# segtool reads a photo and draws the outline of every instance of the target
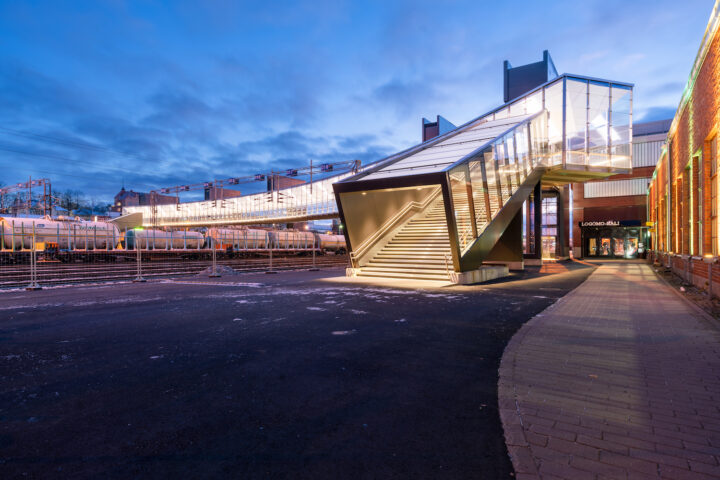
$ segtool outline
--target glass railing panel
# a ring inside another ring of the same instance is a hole
[[[628,87],[622,87],[613,85],[611,89],[611,121],[610,130],[611,156],[611,165],[615,168],[631,168],[631,124],[632,90]]]
[[[566,121],[565,125],[566,137],[565,143],[566,151],[566,165],[587,166],[587,160],[588,102],[588,81],[569,78],[566,81]]]
[[[510,186],[510,195],[514,194],[517,190],[519,186],[518,169],[518,164],[516,156],[514,138],[514,132],[509,132],[505,138],[505,142],[507,155],[506,162],[506,171]]]
[[[486,182],[489,202],[489,208],[490,218],[494,218],[501,206],[497,172],[494,155],[494,150],[492,147],[488,147],[486,151],[482,154],[485,171]]]
[[[547,134],[548,130],[548,114],[541,114],[531,120],[528,128],[530,137],[531,153],[530,151],[531,169],[540,166],[549,166],[550,162],[549,157],[549,147]]]
[[[589,154],[588,165],[592,167],[610,167],[608,136],[609,132],[610,90],[608,83],[596,82],[591,81],[589,84],[588,107],[588,144]]]
[[[498,175],[497,175],[500,186],[501,202],[503,204],[509,199],[512,193],[511,188],[510,175],[508,174],[507,155],[507,147],[504,136],[493,144],[493,151],[494,149],[498,170]]]
[[[543,110],[543,92],[544,91],[540,90],[526,97],[526,114],[531,115],[539,112]]]
[[[563,131],[563,82],[560,81],[549,86],[545,90],[545,108],[548,112],[548,131],[547,135],[548,141],[548,146],[547,159],[548,165],[562,165]]]
[[[476,225],[478,232],[482,231],[490,220],[490,201],[486,181],[483,174],[483,161],[471,161],[468,166],[472,191]]]
[[[467,165],[461,165],[451,170],[449,174],[453,211],[457,231],[457,235],[461,251],[465,250],[474,240],[472,220],[470,209],[470,200],[472,193],[471,187],[466,174]]]
[[[530,166],[529,162],[528,153],[529,144],[528,139],[528,125],[524,125],[514,131],[514,140],[517,159],[518,171],[521,181],[526,177],[530,170]]]

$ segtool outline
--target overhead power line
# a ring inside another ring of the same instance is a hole
[[[70,140],[29,132],[24,132],[3,127],[0,127],[0,133],[4,133],[25,138],[40,140],[61,145],[68,147],[77,148],[111,154],[124,156],[141,160],[145,160],[136,154],[123,152],[98,145],[82,142]]]

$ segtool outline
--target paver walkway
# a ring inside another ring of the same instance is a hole
[[[641,263],[615,263],[601,266],[582,285],[529,322],[513,337],[503,356],[500,369],[499,404],[508,447],[518,479],[674,479],[720,479],[720,330],[715,322],[694,309],[659,280],[649,266]]]

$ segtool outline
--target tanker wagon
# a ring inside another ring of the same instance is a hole
[[[333,252],[337,255],[346,253],[347,249],[344,235],[324,234],[317,234],[318,248],[324,253]]]
[[[284,249],[288,250],[292,249],[299,250],[311,250],[316,247],[315,240],[315,235],[311,232],[305,231],[283,230],[269,231],[271,243],[273,249]]]
[[[217,249],[231,249],[237,251],[259,249],[266,249],[269,243],[267,231],[258,229],[235,229],[209,228],[206,233],[206,247],[211,248],[213,239]]]
[[[176,231],[170,232],[161,230],[149,229],[133,229],[126,232],[123,238],[123,247],[127,250],[134,250],[138,247],[142,250],[192,250],[201,249],[204,245],[205,239],[202,233],[193,231]]]
[[[36,246],[41,245],[41,250],[56,248],[60,250],[114,250],[121,238],[120,233],[116,225],[106,222],[78,221],[53,221],[55,220],[15,217],[0,217],[0,250],[15,250],[32,249],[33,239]]]

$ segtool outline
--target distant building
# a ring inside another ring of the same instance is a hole
[[[211,187],[207,187],[204,191],[204,198],[206,201],[211,200],[218,200],[239,197],[242,195],[240,191],[225,188]]]
[[[444,134],[457,128],[456,126],[440,115],[437,115],[435,122],[431,122],[425,118],[422,119],[422,141],[424,142],[433,138]]]
[[[516,67],[512,67],[508,60],[504,60],[503,70],[504,92],[504,102],[507,103],[516,98],[523,95],[537,87],[546,83],[558,77],[557,71],[548,50],[545,50],[541,61]]]
[[[142,192],[136,192],[132,190],[127,190],[123,187],[119,193],[115,196],[111,211],[117,212],[121,212],[123,207],[134,206],[146,206],[151,205],[151,197],[150,193]],[[178,203],[177,198],[173,196],[156,194],[155,197],[155,203],[158,205],[174,204]]]
[[[290,187],[306,183],[305,181],[300,179],[281,175],[277,174],[267,175],[267,191],[279,190]]]

